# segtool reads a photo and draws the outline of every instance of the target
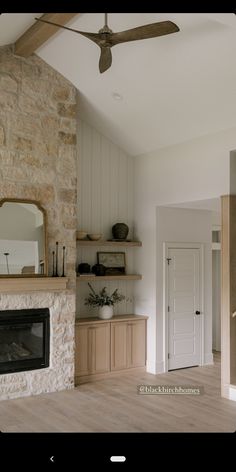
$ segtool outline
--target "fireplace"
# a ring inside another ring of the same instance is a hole
[[[50,314],[48,308],[40,308],[38,309],[31,309],[9,310],[0,311],[0,374],[24,371],[44,368],[49,366],[49,343],[50,329],[49,318]]]

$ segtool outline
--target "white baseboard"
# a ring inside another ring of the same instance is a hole
[[[232,385],[229,385],[229,393],[228,398],[231,400],[236,401],[236,386]]]
[[[146,370],[147,372],[155,375],[156,373],[156,367],[155,362],[149,361],[147,361],[146,368]]]
[[[225,385],[221,385],[221,395],[224,399],[225,398],[229,399],[229,384],[223,384]]]
[[[156,362],[157,363],[150,361],[152,362],[147,361],[146,367],[146,371],[149,373],[156,375],[157,374],[161,374],[166,372],[165,369],[165,365],[164,361]],[[204,356],[204,361],[203,365],[205,365],[214,364],[213,359],[213,354],[211,353],[206,353]]]
[[[147,360],[146,370],[147,372],[155,375],[164,373],[165,372],[164,365],[164,361],[158,362],[148,362]]]
[[[223,397],[233,401],[236,401],[236,386],[234,385],[229,384],[225,384],[222,390],[222,395]]]
[[[212,351],[211,353],[205,353],[204,356],[204,364],[202,365],[209,364],[214,364]]]
[[[232,401],[236,401],[236,385],[226,384],[224,384],[221,389],[221,396],[224,398],[228,399]]]
[[[165,366],[164,361],[160,361],[162,362],[156,362],[156,373],[158,374],[165,373]]]

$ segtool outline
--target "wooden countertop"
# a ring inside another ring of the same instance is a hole
[[[76,318],[75,325],[80,325],[89,323],[93,323],[95,324],[99,323],[114,322],[129,321],[133,321],[144,320],[148,319],[148,316],[144,315],[125,314],[123,315],[115,315],[111,318],[106,320],[107,319],[101,319],[97,317]]]

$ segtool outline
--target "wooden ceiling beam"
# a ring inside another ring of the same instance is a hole
[[[35,22],[35,24],[30,27],[15,43],[14,48],[14,54],[24,57],[29,57],[37,49],[41,46],[61,28],[54,26],[41,22]],[[57,23],[64,25],[79,13],[45,13],[39,18],[49,21]]]

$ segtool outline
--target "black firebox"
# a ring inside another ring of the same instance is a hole
[[[38,309],[32,309],[10,310],[0,311],[0,374],[24,371],[44,368],[49,366],[49,350],[50,328],[50,313],[48,308],[42,308]]]

